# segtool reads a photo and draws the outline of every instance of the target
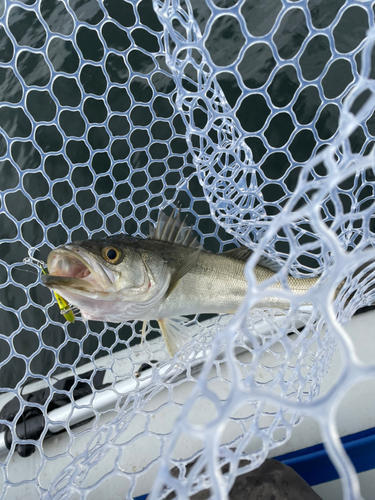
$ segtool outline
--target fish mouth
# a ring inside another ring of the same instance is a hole
[[[50,252],[47,260],[48,274],[41,276],[43,284],[52,289],[72,288],[83,291],[100,293],[108,291],[115,283],[115,278],[114,273],[101,264],[92,256],[87,252],[78,247],[71,245],[66,245]]]

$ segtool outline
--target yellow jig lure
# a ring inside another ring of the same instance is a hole
[[[71,323],[75,321],[75,316],[68,303],[62,296],[53,291],[55,297],[59,307],[61,313],[65,318],[67,321],[71,322]],[[47,273],[42,267],[41,269],[43,274],[47,274]]]
[[[75,321],[75,317],[74,313],[66,300],[62,296],[58,294],[54,291],[54,295],[60,310],[60,313],[64,316],[66,320],[72,323]],[[33,257],[30,253],[31,249],[30,248],[29,254],[29,258],[26,258],[22,261],[26,264],[33,264],[38,266],[41,270],[44,275],[48,274],[44,267],[45,267],[45,263]]]

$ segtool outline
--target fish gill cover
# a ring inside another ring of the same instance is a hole
[[[224,498],[237,476],[260,465],[270,451],[286,442],[302,414],[317,418],[331,458],[344,481],[345,498],[359,498],[357,479],[334,430],[337,404],[351,385],[374,374],[374,366],[364,366],[357,360],[355,347],[342,329],[357,309],[373,303],[374,179],[374,135],[373,2],[250,0],[169,0],[7,1],[0,2],[0,259],[0,387],[4,399],[0,417],[2,437],[1,498],[10,498],[28,484],[30,498],[101,498],[110,487],[134,496],[148,492],[155,476],[151,498],[166,498],[173,491],[180,500],[210,487],[212,498]],[[246,271],[250,289],[235,319],[202,317],[187,320],[198,335],[171,360],[159,334],[156,324],[148,324],[146,342],[141,343],[141,323],[66,322],[49,290],[42,286],[36,267],[21,265],[30,252],[44,262],[52,249],[67,242],[125,232],[142,238],[162,208],[179,201],[206,249],[218,253],[240,244],[255,250]],[[268,282],[257,287],[251,271],[262,253],[281,265],[279,296],[291,302],[289,313],[252,307],[267,295]],[[325,399],[319,400],[319,388],[338,342],[345,372]],[[317,286],[303,296],[296,296],[287,286],[287,276],[321,276]],[[19,453],[30,467],[11,459]],[[341,290],[334,303],[331,296],[341,283]],[[178,480],[167,471],[177,466]],[[108,407],[98,402],[108,395]],[[63,419],[61,408],[69,408]]]

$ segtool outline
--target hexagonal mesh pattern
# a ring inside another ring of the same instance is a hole
[[[373,303],[374,179],[374,134],[373,4],[369,1],[205,0],[100,0],[5,0],[0,3],[0,262],[0,365],[1,499],[27,494],[32,498],[114,498],[118,491],[126,498],[149,492],[156,476],[151,498],[185,498],[208,488],[212,498],[225,498],[237,475],[258,467],[271,451],[287,441],[302,412],[317,418],[331,458],[344,480],[346,498],[359,498],[357,479],[335,432],[335,414],[338,402],[352,384],[374,374],[374,367],[360,365],[354,346],[341,328],[359,308]],[[141,343],[140,322],[119,325],[80,321],[68,325],[33,266],[21,264],[29,254],[45,261],[50,250],[66,242],[123,232],[143,237],[162,208],[179,201],[207,250],[220,252],[242,243],[255,251],[246,268],[249,289],[243,305],[234,318],[202,316],[187,320],[197,336],[170,360],[156,324],[148,324],[146,342]],[[338,342],[346,371],[327,398],[318,399],[321,382]],[[262,253],[282,265],[278,275],[259,286],[251,271]],[[256,307],[268,294],[267,287],[278,281],[283,285],[277,294],[291,303],[289,311]],[[315,287],[301,297],[288,288],[287,276],[322,276]]]

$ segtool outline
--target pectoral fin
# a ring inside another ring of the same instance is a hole
[[[171,278],[170,285],[167,292],[166,297],[172,292],[176,285],[178,281],[192,269],[196,263],[199,256],[200,250],[196,250],[192,255],[185,259],[172,275]]]
[[[169,354],[172,356],[183,346],[188,343],[196,332],[194,328],[186,327],[186,318],[180,317],[170,318],[159,319],[158,321],[162,334],[164,340],[166,344]]]

